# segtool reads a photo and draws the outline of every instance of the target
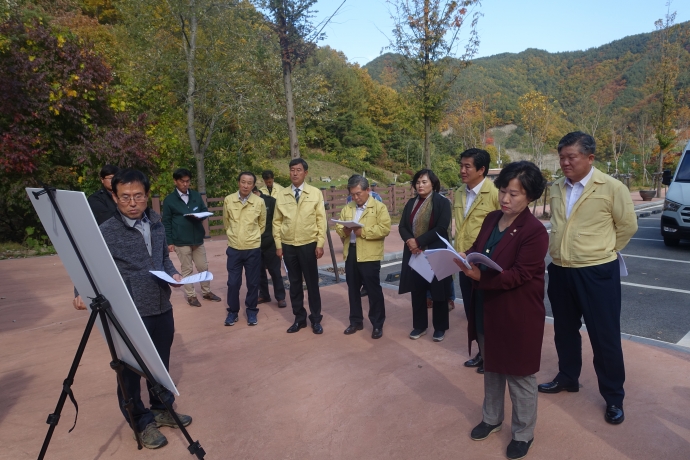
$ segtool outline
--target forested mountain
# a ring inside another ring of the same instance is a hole
[[[257,173],[290,160],[280,41],[269,21],[255,6],[259,0],[216,1],[152,0],[143,8],[140,0],[13,0],[0,3],[0,240],[24,241],[39,225],[23,188],[44,182],[60,188],[93,192],[99,187],[98,170],[107,163],[144,169],[152,178],[152,193],[164,195],[173,189],[171,173],[177,167],[189,168],[211,198],[237,191],[236,173],[245,170]],[[558,138],[570,130],[581,129],[597,137],[599,160],[627,161],[643,179],[657,169],[654,162],[662,144],[690,126],[690,23],[673,28],[667,44],[679,58],[664,67],[672,82],[664,94],[659,88],[659,52],[664,46],[657,33],[629,37],[589,51],[553,54],[537,50],[478,59],[462,72],[432,128],[430,164],[445,186],[458,186],[458,155],[466,148],[481,147],[490,152],[493,166],[510,158],[502,156],[504,147],[536,161],[548,174],[557,168],[540,163],[542,155],[552,151]],[[350,171],[364,171],[374,180],[406,182],[423,163],[424,128],[411,87],[399,79],[394,55],[383,55],[363,68],[329,47],[311,46],[291,74],[300,153],[307,159],[319,160],[319,164],[337,163]],[[517,129],[491,129],[509,123],[517,124]],[[278,182],[289,183],[288,177],[276,170]],[[659,119],[664,119],[663,132],[659,137]],[[665,106],[667,118],[657,116]],[[201,150],[205,166],[198,159]]]
[[[583,51],[552,53],[536,49],[528,49],[520,53],[505,53],[474,60],[458,80],[455,88],[460,98],[491,98],[491,106],[502,123],[519,122],[518,98],[534,89],[556,100],[571,121],[577,123],[576,118],[584,108],[600,101],[604,108],[613,110],[638,108],[645,103],[651,92],[650,77],[658,59],[653,38],[657,32],[629,36],[602,46]],[[396,89],[404,88],[404,82],[396,79],[395,62],[398,57],[389,53],[380,56],[364,66],[376,81],[389,84]],[[687,90],[690,86],[690,61],[686,55],[681,65],[676,85],[687,94]],[[690,37],[685,35],[683,48],[690,52]],[[683,31],[690,31],[690,21],[678,25]]]

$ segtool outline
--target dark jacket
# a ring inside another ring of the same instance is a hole
[[[266,226],[261,238],[261,248],[262,252],[271,250],[276,251],[275,243],[272,232],[273,228],[272,222],[276,203],[276,199],[266,194],[261,193],[261,198],[264,200],[266,208]]]
[[[503,272],[492,270],[483,271],[479,282],[473,281],[473,294],[476,289],[484,290],[484,323],[485,343],[482,354],[485,359],[485,371],[526,377],[539,371],[545,319],[544,292],[545,257],[548,249],[549,237],[544,225],[531,214],[527,207],[505,231],[504,235],[490,257],[503,268]],[[492,231],[502,216],[502,211],[495,211],[487,215],[476,241],[467,253],[482,251]],[[474,308],[470,308],[468,322],[468,347],[477,337],[474,318]]]
[[[170,301],[171,289],[166,282],[149,273],[150,270],[163,271],[171,276],[178,273],[170,259],[166,242],[165,231],[161,222],[161,216],[149,208],[145,211],[150,221],[152,256],[149,255],[143,236],[140,231],[127,225],[119,212],[100,226],[100,230],[134,303],[142,317],[164,313],[173,307]]]
[[[183,201],[176,189],[164,199],[163,208],[163,215],[162,219],[165,230],[166,239],[168,245],[183,246],[195,246],[203,244],[203,240],[205,233],[202,221],[193,217],[185,217],[184,214],[203,212],[209,211],[208,210],[202,199],[201,194],[190,189],[188,191],[189,196],[188,205]]]
[[[411,255],[409,248],[404,244],[403,259],[399,287],[399,294],[422,290],[430,290],[434,301],[447,301],[451,293],[452,276],[440,281],[433,277],[431,284],[415,271],[408,266]],[[432,200],[433,212],[429,230],[418,237],[417,242],[422,249],[431,249],[446,248],[445,244],[438,238],[437,233],[447,240],[449,239],[448,230],[452,217],[452,211],[450,201],[440,194],[433,192]],[[414,237],[410,216],[414,206],[415,198],[411,198],[406,204],[398,227],[400,235],[404,242]]]
[[[99,226],[106,221],[118,213],[117,205],[113,199],[112,194],[103,187],[88,197],[88,202],[96,221]]]

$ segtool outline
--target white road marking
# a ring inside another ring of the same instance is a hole
[[[657,227],[642,227],[638,226],[638,229],[653,229],[658,230],[661,228]]]
[[[660,220],[660,218],[658,217],[641,217],[643,218],[638,218],[638,220]]]
[[[650,241],[654,241],[663,242],[663,239],[657,239],[639,238],[631,238],[631,240],[639,240]]]
[[[657,286],[653,286],[633,283],[625,282],[621,282],[621,285],[625,285],[635,287],[650,289],[674,292],[686,294],[690,294],[690,290],[684,290]]]
[[[381,265],[381,268],[383,268],[400,264],[402,263],[401,259],[400,261],[398,261],[386,264]]]
[[[625,257],[641,258],[646,259],[662,261],[669,262],[674,262],[690,264],[690,261],[671,259],[660,258],[644,256],[625,254],[621,254]]]
[[[690,332],[689,332],[675,344],[677,344],[677,345],[690,348]]]

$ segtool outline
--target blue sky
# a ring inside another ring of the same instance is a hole
[[[481,43],[477,58],[507,52],[517,53],[529,48],[537,48],[552,52],[582,50],[602,45],[629,35],[653,31],[655,20],[663,18],[667,10],[665,0],[526,0],[519,1],[502,0],[484,0],[479,10],[484,16],[480,19],[479,28]],[[380,55],[382,48],[388,45],[392,27],[389,11],[390,5],[384,0],[346,0],[345,4],[324,31],[328,37],[320,45],[327,45],[346,54],[349,60],[363,65]],[[318,12],[316,22],[333,13],[343,0],[319,0],[315,8]],[[690,2],[676,0],[671,3],[671,12],[677,11],[676,23],[690,20]]]

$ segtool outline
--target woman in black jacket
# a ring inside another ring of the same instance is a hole
[[[426,334],[428,325],[427,291],[429,291],[433,300],[432,321],[434,328],[433,340],[437,342],[442,341],[449,326],[449,318],[448,299],[451,293],[452,276],[439,281],[434,277],[430,283],[409,266],[410,259],[413,254],[420,254],[427,249],[445,248],[447,246],[437,237],[449,238],[448,233],[452,217],[452,211],[450,201],[438,193],[440,189],[440,180],[430,169],[422,169],[416,173],[411,183],[417,193],[417,197],[410,199],[404,209],[399,226],[399,233],[405,243],[399,288],[399,294],[410,292],[413,311],[413,329],[410,335],[410,339],[417,339]]]

